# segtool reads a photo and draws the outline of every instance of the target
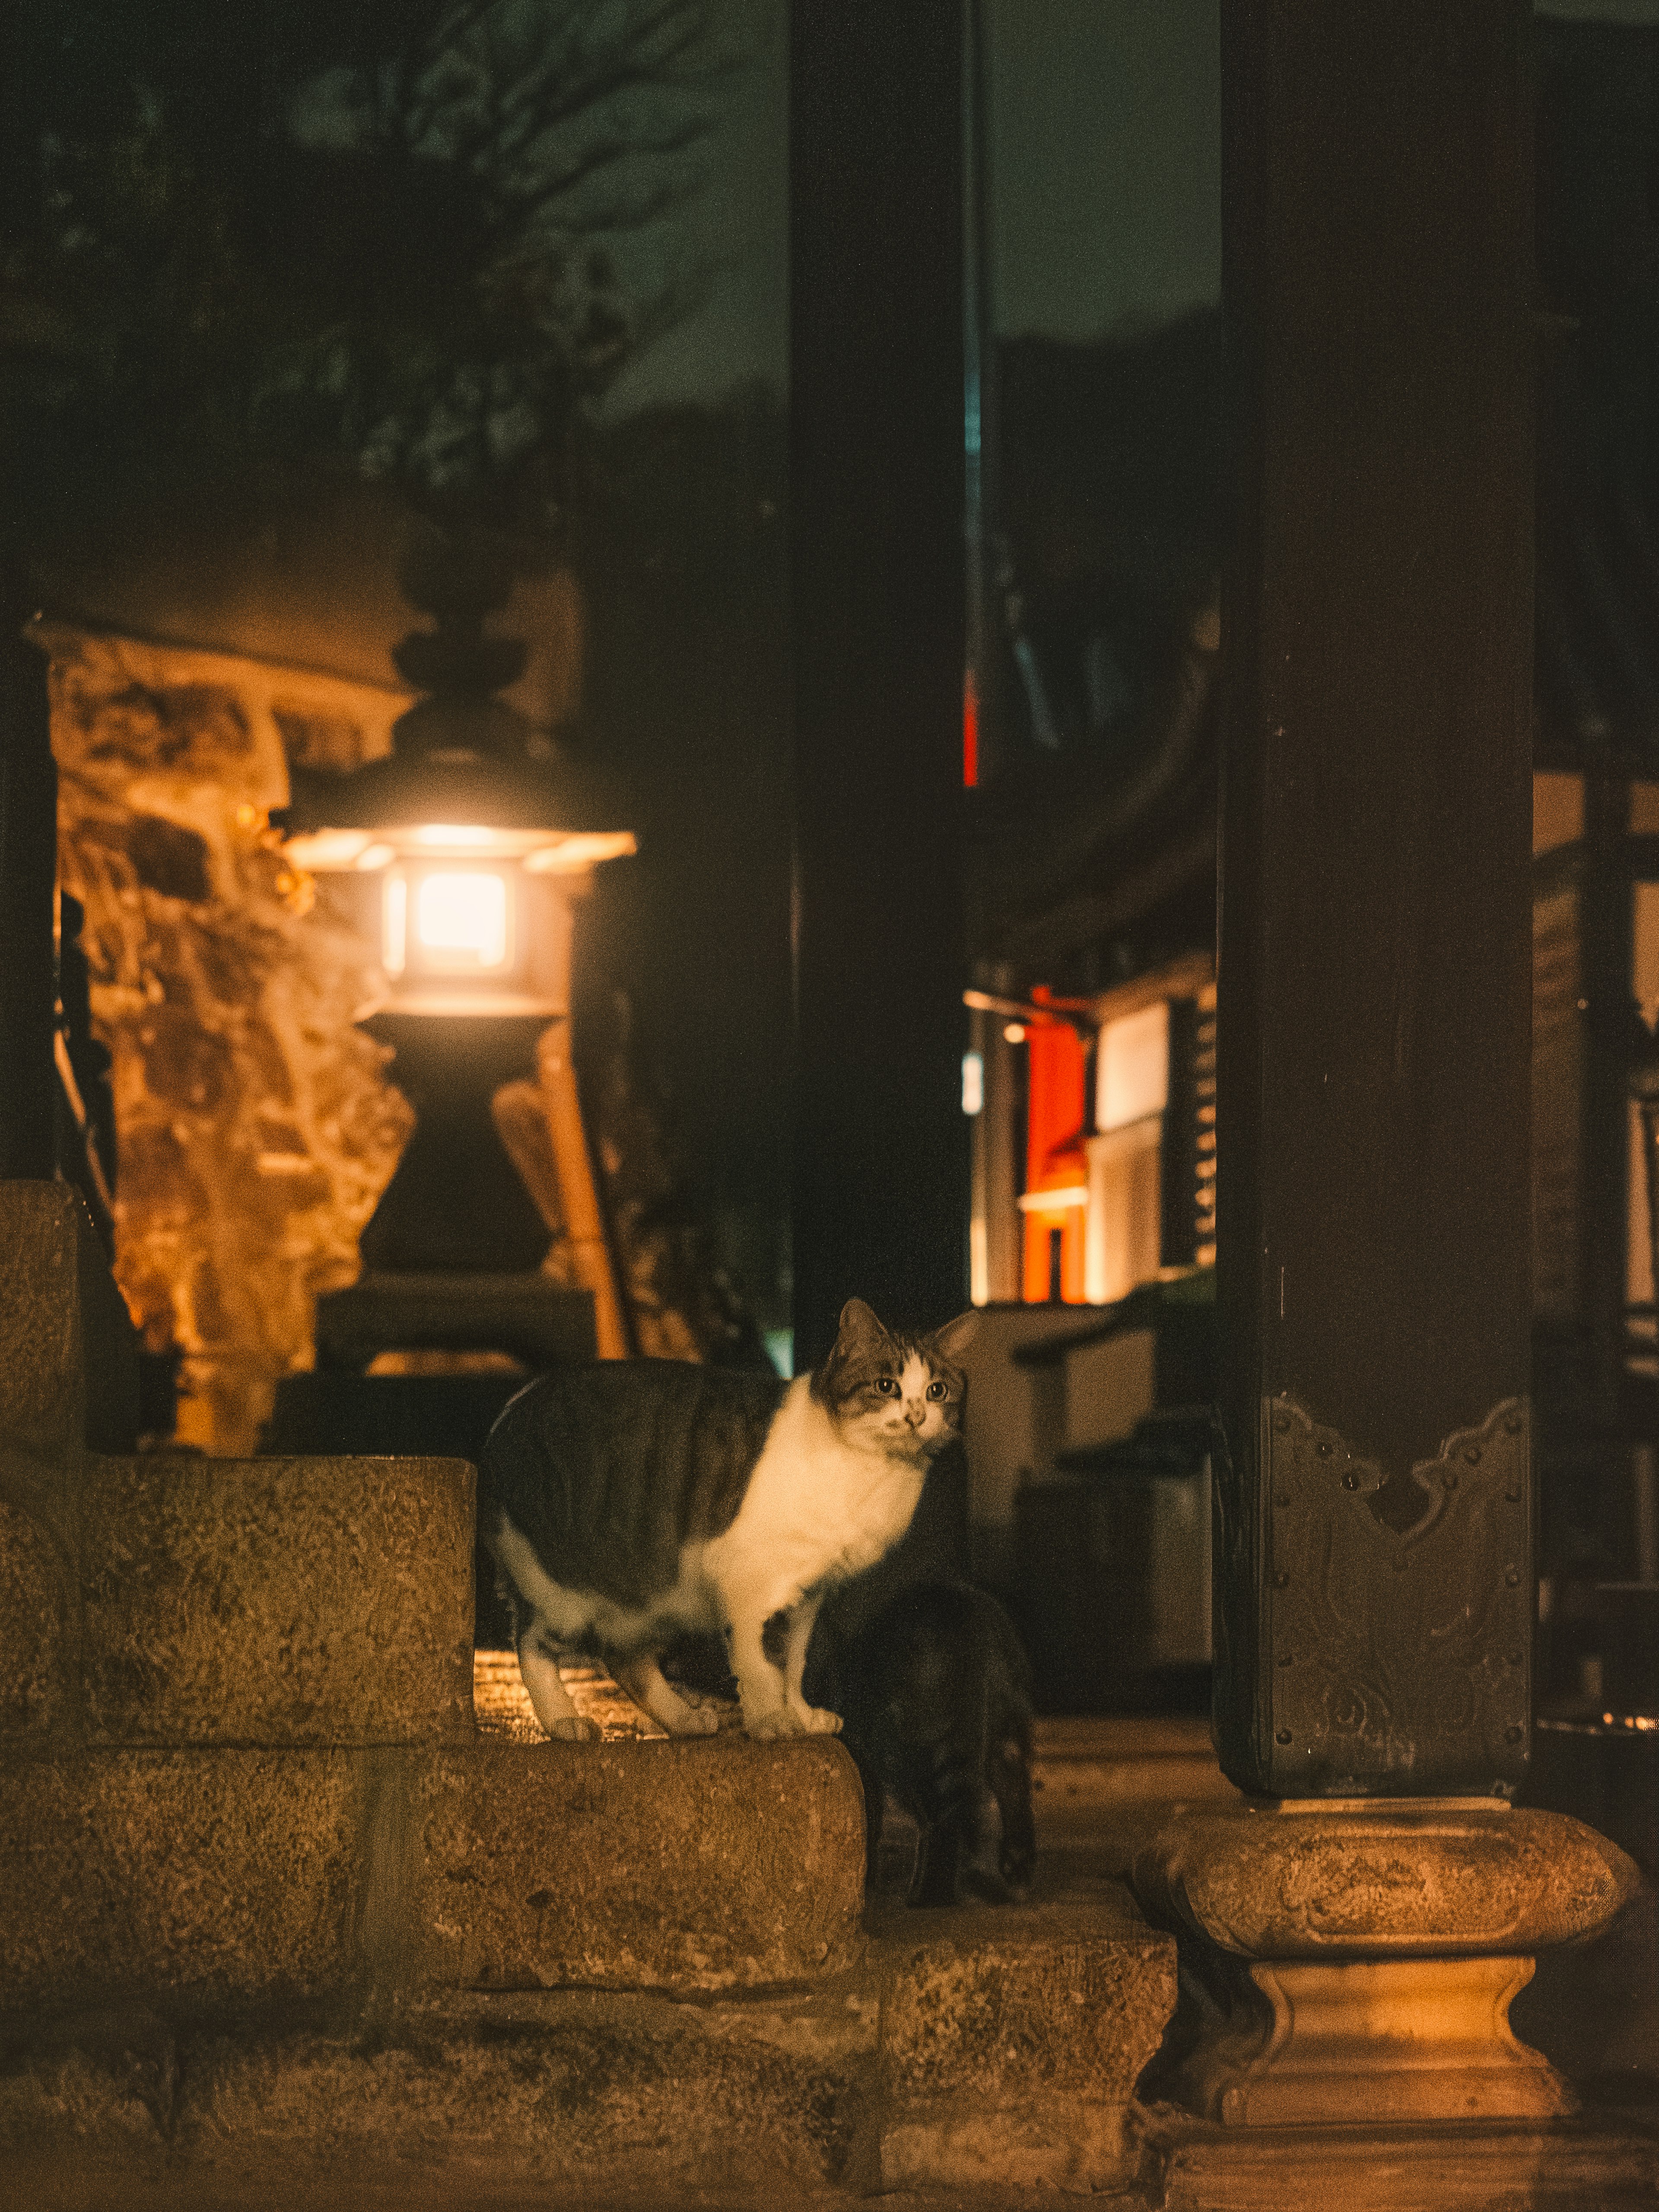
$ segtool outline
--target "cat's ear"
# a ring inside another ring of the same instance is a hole
[[[976,1309],[970,1309],[933,1333],[932,1341],[939,1352],[948,1360],[957,1361],[966,1349],[978,1328],[981,1316]]]
[[[861,1339],[879,1341],[886,1340],[888,1333],[871,1307],[860,1298],[854,1297],[846,1304],[840,1316],[838,1341],[855,1342]]]

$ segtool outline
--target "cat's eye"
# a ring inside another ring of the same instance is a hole
[[[929,1383],[925,1395],[929,1401],[936,1402],[943,1401],[948,1395],[948,1387],[945,1382],[937,1378]]]
[[[875,1378],[874,1387],[878,1394],[887,1396],[899,1395],[900,1386],[896,1378],[888,1376],[880,1376]]]

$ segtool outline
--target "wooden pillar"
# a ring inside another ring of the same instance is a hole
[[[797,1029],[793,1263],[797,1367],[812,1364],[829,1346],[845,1298],[861,1294],[887,1319],[936,1325],[967,1304],[968,1127],[961,1109],[961,1060],[966,1044],[957,845],[964,652],[962,13],[953,0],[922,8],[875,0],[795,0],[791,16],[792,551],[795,778],[794,950]]]
[[[53,923],[56,877],[57,777],[51,749],[46,656],[18,632],[31,609],[18,578],[0,574],[0,1179],[53,1179],[56,1169],[55,1121]]]
[[[1232,0],[1223,14],[1227,207],[1224,274],[1237,398],[1237,548],[1223,605],[1227,693],[1218,1012],[1222,1434],[1217,1455],[1217,1739],[1224,1770],[1256,1803],[1177,1815],[1134,1862],[1142,1901],[1180,1931],[1192,1985],[1226,1994],[1174,2042],[1166,2094],[1231,2126],[1324,2130],[1478,2121],[1521,2124],[1484,2140],[1481,2201],[1532,2184],[1538,2123],[1574,2109],[1571,2087],[1506,2024],[1536,1951],[1605,1928],[1638,1881],[1629,1860],[1577,1822],[1509,1803],[1526,1767],[1532,1595],[1528,1446],[1532,337],[1526,2]],[[1288,2142],[1273,2187],[1308,2194]],[[1375,2151],[1356,2133],[1346,2158],[1364,2167]]]
[[[1525,1770],[1531,1598],[1528,1446],[1529,897],[1533,381],[1528,92],[1519,0],[1375,0],[1341,8],[1234,0],[1223,12],[1226,199],[1224,285],[1235,374],[1237,544],[1224,603],[1226,746],[1218,964],[1219,1306],[1224,1370],[1218,1559],[1218,1733],[1224,1770],[1244,1787],[1285,1796],[1508,1793]]]

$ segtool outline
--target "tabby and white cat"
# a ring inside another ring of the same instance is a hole
[[[908,1527],[930,1462],[959,1431],[966,1379],[956,1361],[977,1322],[971,1311],[921,1339],[890,1332],[860,1299],[844,1308],[836,1345],[818,1371],[791,1382],[750,1372],[656,1359],[603,1363],[546,1374],[511,1401],[492,1431],[481,1460],[480,1529],[512,1609],[521,1675],[538,1721],[547,1735],[580,1739],[598,1731],[579,1717],[556,1671],[557,1644],[597,1650],[629,1693],[672,1734],[710,1733],[716,1716],[687,1704],[661,1674],[659,1654],[682,1635],[711,1632],[724,1636],[748,1734],[757,1738],[839,1729],[837,1715],[806,1704],[800,1686],[811,1629],[825,1591],[878,1560]],[[788,1624],[781,1668],[763,1647],[767,1622],[781,1613]]]

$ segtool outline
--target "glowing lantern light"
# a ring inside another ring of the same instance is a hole
[[[444,871],[428,873],[419,882],[416,903],[416,936],[423,956],[436,963],[482,972],[499,970],[507,964],[507,905],[506,881],[495,872],[453,872]]]
[[[625,1331],[586,1146],[568,1042],[574,915],[599,864],[636,850],[634,835],[618,828],[603,776],[561,750],[495,693],[523,672],[525,647],[483,631],[483,615],[505,604],[511,577],[484,538],[463,533],[428,542],[405,562],[404,589],[438,624],[405,637],[392,654],[400,672],[422,693],[394,726],[392,753],[339,776],[296,770],[283,852],[297,867],[331,879],[331,896],[380,952],[386,994],[358,1016],[395,1054],[396,1079],[416,1107],[416,1134],[362,1238],[365,1279],[388,1311],[431,1298],[433,1284],[453,1280],[457,1338],[465,1343],[471,1283],[514,1283],[522,1301],[554,1294],[540,1269],[553,1213],[560,1214],[579,1280],[593,1292],[599,1350],[607,1357],[626,1352]],[[498,1106],[532,1066],[541,1070],[560,1196],[545,1206],[517,1152],[507,1158]]]

